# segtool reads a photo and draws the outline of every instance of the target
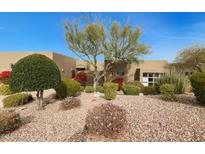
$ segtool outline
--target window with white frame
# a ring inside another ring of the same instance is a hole
[[[143,82],[144,86],[154,86],[156,79],[159,78],[165,74],[166,73],[158,73],[144,72],[143,75]]]

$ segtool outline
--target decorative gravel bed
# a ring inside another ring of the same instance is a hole
[[[61,101],[54,101],[46,106],[45,110],[37,111],[35,102],[16,109],[17,112],[19,112],[23,119],[24,125],[17,130],[9,134],[0,137],[0,141],[205,141],[205,107],[197,106],[194,96],[188,96],[182,95],[178,96],[179,100],[184,100],[182,103],[178,102],[166,102],[161,100],[157,97],[145,96],[132,96],[118,95],[116,99],[110,102],[121,106],[127,110],[128,128],[117,140],[108,139],[103,137],[90,136],[83,133],[84,121],[88,110],[97,105],[108,102],[102,98],[94,98],[93,94],[82,93],[78,98],[80,98],[82,102],[80,107],[66,111],[58,111],[58,105]]]

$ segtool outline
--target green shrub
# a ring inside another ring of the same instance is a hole
[[[134,85],[128,84],[126,84],[123,89],[124,89],[124,94],[127,95],[138,95],[140,92],[140,88]]]
[[[81,87],[79,82],[78,81],[66,78],[64,78],[61,82],[61,84],[56,88],[55,88],[57,96],[58,97],[62,99],[67,97],[68,96],[74,96],[78,93],[76,92],[79,92]]]
[[[1,84],[3,85],[0,85],[0,95],[10,95],[14,93],[10,90],[10,89],[9,85],[5,84]]]
[[[175,92],[175,88],[173,84],[164,84],[160,86],[161,98],[166,101],[175,101],[176,99]]]
[[[56,88],[55,89],[57,98],[58,98],[62,99],[67,97],[67,85],[66,87],[65,81],[61,81],[60,85]]]
[[[205,103],[205,73],[201,73],[197,72],[199,73],[194,73],[191,77],[190,79],[193,91],[196,97],[199,102],[200,103],[204,105]]]
[[[8,107],[14,107],[23,105],[29,103],[29,101],[33,100],[33,98],[31,94],[23,93],[17,93],[19,94],[14,94],[7,97],[3,99],[3,106],[7,108]]]
[[[37,91],[55,88],[60,84],[61,79],[60,72],[58,67],[53,60],[52,60],[44,55],[38,54],[33,54],[20,59],[12,68],[12,72],[9,82],[10,80],[10,86],[12,91],[16,92],[29,91]]]
[[[93,86],[86,86],[85,88],[85,92],[88,93],[93,93],[94,91],[94,90]]]
[[[10,111],[2,110],[4,111],[0,111],[0,135],[3,134],[13,131],[17,128],[20,127],[21,123],[21,120],[20,115],[13,110],[8,110]]]
[[[101,86],[97,86],[96,89],[97,92],[104,93],[104,88]]]
[[[145,86],[143,89],[143,94],[146,95],[156,95],[157,93],[155,87],[151,86]]]
[[[85,88],[84,86],[80,86],[80,91],[83,92],[84,92]]]
[[[140,88],[141,91],[143,91],[144,86],[141,82],[137,81],[133,81],[135,82],[128,82],[125,84],[134,85]]]
[[[103,86],[104,90],[105,99],[110,100],[115,99],[117,94],[118,85],[116,83],[108,82],[106,84],[105,82]]]
[[[183,94],[185,89],[185,81],[182,77],[171,75],[172,76],[165,75],[167,76],[162,76],[162,77],[156,80],[155,85],[155,86],[157,93],[160,93],[160,86],[164,84],[173,84],[175,88],[175,94]]]
[[[97,106],[93,108],[93,109],[89,111],[86,117],[86,123],[84,127],[85,132],[96,135],[103,135],[106,137],[117,137],[117,135],[123,131],[126,127],[126,111],[120,107],[116,105],[110,104],[112,103],[108,103],[106,104],[102,104],[101,106]]]

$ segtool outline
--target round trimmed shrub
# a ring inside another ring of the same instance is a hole
[[[2,96],[6,95],[10,95],[14,93],[10,90],[10,89],[9,85],[5,84],[1,84],[3,85],[0,85],[0,95],[4,95]]]
[[[5,108],[14,107],[21,106],[28,103],[32,100],[33,100],[33,98],[31,94],[24,93],[20,93],[18,94],[14,94],[7,97],[3,99],[3,105]]]
[[[108,103],[106,104],[102,104],[101,106],[97,106],[92,109],[93,110],[88,111],[88,113],[86,119],[86,123],[84,129],[87,133],[97,135],[103,135],[106,137],[111,137],[116,136],[126,128],[126,111],[120,107],[116,105],[110,104],[112,103]]]
[[[68,96],[74,96],[78,93],[76,92],[79,92],[81,87],[79,82],[75,80],[67,78],[64,78],[61,83],[57,88],[55,88],[57,96],[58,97],[62,99]]]
[[[97,92],[104,93],[104,88],[101,86],[97,86],[96,89]]]
[[[104,90],[104,93],[105,99],[110,100],[112,100],[116,98],[118,86],[116,83],[108,82],[106,84],[105,82],[103,86]]]
[[[1,111],[0,114],[0,135],[3,134],[10,132],[14,130],[19,127],[20,127],[21,123],[20,115],[18,114],[13,110],[8,110],[10,111]]]
[[[154,88],[156,87],[150,86],[145,86],[143,89],[143,94],[146,95],[156,95],[157,93],[156,89]]]
[[[30,91],[39,91],[48,89],[55,88],[60,84],[61,78],[59,69],[53,60],[50,59],[44,55],[38,54],[32,54],[21,59],[12,67],[12,71],[10,79],[10,86],[11,90],[15,92]]]
[[[205,73],[203,73],[197,72],[199,73],[194,73],[191,77],[190,79],[192,88],[195,95],[199,103],[204,105],[205,103]]]
[[[140,88],[134,85],[126,84],[124,87],[124,94],[127,95],[139,95],[140,91]]]
[[[173,84],[164,84],[160,86],[161,98],[166,101],[176,101],[175,90],[175,88]]]
[[[94,90],[93,86],[86,86],[85,88],[85,92],[88,93],[93,93],[94,91]]]

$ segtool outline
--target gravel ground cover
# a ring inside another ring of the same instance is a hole
[[[81,106],[67,111],[58,111],[58,105],[60,101],[47,98],[46,101],[51,102],[45,108],[44,110],[38,111],[35,109],[36,105],[34,102],[18,108],[15,110],[20,113],[24,123],[22,127],[11,133],[0,137],[0,141],[205,141],[205,107],[197,106],[194,96],[188,96],[182,95],[178,96],[179,102],[166,102],[159,99],[158,96],[132,96],[118,95],[116,99],[110,102],[119,105],[126,109],[127,113],[128,127],[126,131],[122,133],[118,139],[110,139],[97,136],[87,135],[83,132],[84,122],[87,112],[90,109],[97,105],[108,102],[102,98],[94,98],[93,94],[82,93],[78,98],[81,99]]]

